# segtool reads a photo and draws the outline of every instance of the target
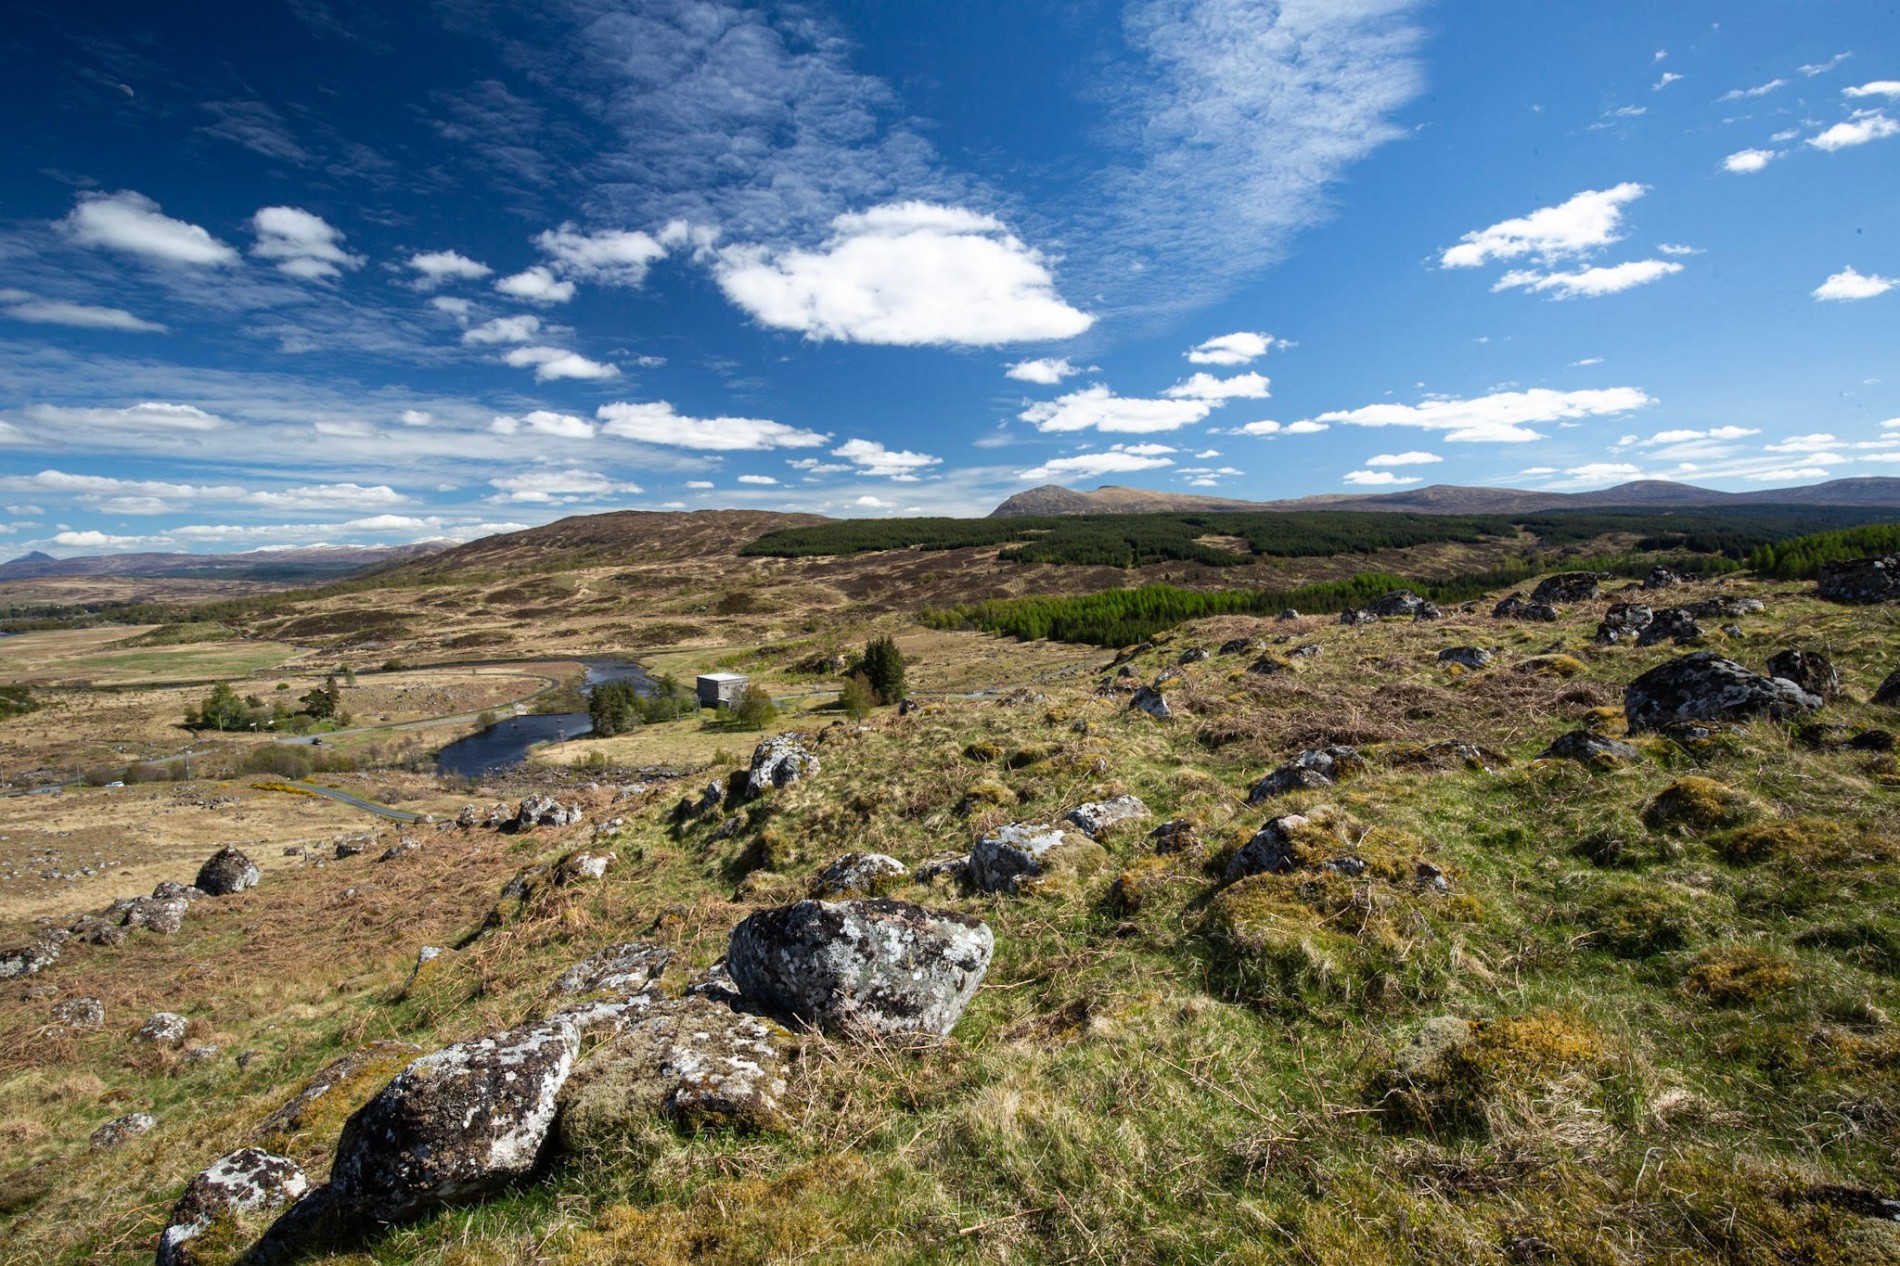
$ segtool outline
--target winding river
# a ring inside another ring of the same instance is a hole
[[[578,713],[512,716],[485,730],[446,745],[436,756],[437,773],[479,777],[495,769],[521,762],[535,745],[579,737],[592,732],[592,722],[587,712]],[[583,657],[578,660],[584,669],[583,694],[605,681],[631,681],[645,694],[651,686],[642,667],[633,661],[610,657]]]

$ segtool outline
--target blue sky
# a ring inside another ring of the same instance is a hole
[[[1145,0],[1128,3],[807,4],[290,0],[174,6],[25,2],[0,43],[0,155],[0,555],[460,539],[600,509],[750,507],[856,515],[986,512],[1005,495],[1041,483],[1129,485],[1261,498],[1459,483],[1578,489],[1655,476],[1741,490],[1900,470],[1900,31],[1889,3],[1667,3]]]

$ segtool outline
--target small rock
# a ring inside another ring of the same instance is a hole
[[[1656,590],[1676,586],[1683,583],[1682,578],[1668,568],[1659,565],[1652,568],[1642,583],[1643,590]]]
[[[1157,719],[1166,720],[1172,716],[1172,709],[1161,692],[1150,686],[1144,685],[1135,691],[1130,701],[1130,707],[1141,711]]]
[[[1290,608],[1286,608],[1279,612],[1276,618],[1281,621],[1292,621],[1300,619],[1301,615],[1296,609]]]
[[[139,1040],[162,1045],[178,1045],[184,1041],[189,1027],[187,1018],[177,1013],[159,1012],[153,1014],[136,1032],[135,1037]]]
[[[1396,590],[1383,595],[1368,605],[1367,612],[1376,617],[1392,617],[1415,616],[1420,609],[1429,605],[1423,598],[1408,590]]]
[[[1102,833],[1121,823],[1150,817],[1151,813],[1143,801],[1132,795],[1122,795],[1103,802],[1088,802],[1078,806],[1065,815],[1064,820],[1074,825],[1092,838],[1099,838]]]
[[[1603,737],[1586,730],[1576,730],[1561,736],[1553,742],[1539,755],[1538,759],[1568,759],[1599,769],[1607,770],[1625,767],[1639,759],[1639,752],[1632,745]]]
[[[1478,670],[1486,667],[1493,661],[1493,653],[1486,649],[1474,646],[1459,646],[1441,650],[1437,656],[1438,662],[1458,665],[1469,670]]]
[[[1217,651],[1219,655],[1243,654],[1252,652],[1261,648],[1261,643],[1256,639],[1248,637],[1233,638],[1221,644]]]
[[[103,1003],[100,999],[89,997],[79,997],[58,1002],[52,1009],[52,1018],[57,1022],[76,1029],[98,1029],[104,1026],[105,1012]]]
[[[199,1064],[208,1062],[216,1058],[220,1050],[219,1046],[215,1044],[203,1044],[184,1047],[181,1052],[181,1059],[188,1064]]]
[[[359,855],[365,851],[364,844],[352,841],[340,841],[334,845],[334,855],[337,860],[341,860]]]
[[[814,877],[807,890],[807,896],[819,900],[836,900],[881,896],[907,879],[911,871],[901,861],[887,855],[871,852],[852,852],[833,862]]]
[[[158,1266],[197,1266],[208,1261],[193,1252],[193,1242],[221,1223],[234,1223],[245,1215],[283,1207],[304,1195],[309,1185],[303,1171],[294,1161],[250,1147],[229,1154],[214,1162],[187,1184],[185,1191],[172,1210],[167,1228],[160,1235],[156,1260]]]
[[[753,799],[774,788],[783,788],[820,772],[820,763],[817,757],[802,746],[802,735],[786,734],[765,740],[755,747],[746,781],[746,798]]]
[[[556,864],[552,877],[556,886],[567,886],[573,883],[600,880],[618,860],[617,853],[610,851],[599,852],[584,850],[569,855]]]
[[[1688,644],[1703,636],[1703,631],[1692,612],[1686,608],[1667,608],[1654,613],[1652,620],[1637,632],[1637,646],[1646,647],[1665,641],[1672,641],[1679,645]]]
[[[135,1112],[111,1120],[97,1128],[89,1137],[89,1148],[93,1151],[102,1151],[112,1149],[151,1131],[157,1124],[156,1117],[144,1112]]]
[[[1181,666],[1205,661],[1210,658],[1210,653],[1203,647],[1193,647],[1182,652],[1177,661]]]
[[[1226,882],[1231,883],[1250,875],[1265,873],[1280,874],[1293,870],[1297,862],[1293,833],[1309,825],[1309,819],[1298,813],[1271,819],[1244,845],[1230,859],[1225,874]]]
[[[181,899],[189,902],[208,895],[207,891],[195,885],[187,885],[167,880],[156,885],[151,895],[152,899],[168,901]]]
[[[184,897],[169,899],[143,898],[133,901],[125,912],[124,926],[132,929],[143,928],[161,935],[175,934],[181,929],[183,919],[189,908],[189,903]]]
[[[1599,644],[1613,644],[1635,638],[1653,621],[1655,613],[1650,606],[1639,603],[1616,603],[1609,607],[1597,629],[1595,639]]]
[[[1163,822],[1151,831],[1147,838],[1154,852],[1161,855],[1167,855],[1198,851],[1202,846],[1194,823],[1190,819],[1176,818]]]
[[[220,850],[204,863],[193,884],[204,893],[215,896],[229,895],[255,887],[261,878],[260,870],[244,853],[233,847],[227,847]]]
[[[1100,846],[1080,833],[1071,835],[1058,826],[1033,823],[1007,824],[980,838],[969,855],[970,877],[981,891],[1015,893],[1057,872],[1085,870],[1106,856]]]
[[[377,862],[387,862],[405,857],[421,850],[423,844],[417,839],[410,836],[400,836],[396,842],[378,856]]]
[[[54,964],[59,959],[59,950],[56,945],[42,941],[31,944],[0,951],[0,980],[18,978],[34,974]]]
[[[1340,613],[1338,623],[1344,626],[1357,626],[1375,623],[1378,617],[1368,610],[1349,607]]]
[[[542,827],[560,828],[578,823],[584,815],[577,804],[563,805],[550,796],[543,794],[533,794],[520,801],[509,828],[517,832]]]
[[[1525,600],[1521,594],[1512,593],[1493,607],[1493,618],[1506,618],[1537,622],[1555,622],[1559,617],[1558,609],[1548,603]]]
[[[1593,573],[1577,572],[1554,575],[1543,580],[1532,592],[1530,599],[1531,604],[1572,604],[1593,599],[1599,595],[1599,575]]]
[[[929,885],[942,881],[959,886],[969,878],[970,871],[968,854],[950,854],[924,861],[914,872],[913,879],[917,884]]]
[[[1769,676],[1792,682],[1803,690],[1824,700],[1834,700],[1841,696],[1841,683],[1838,671],[1825,655],[1817,651],[1801,649],[1785,649],[1767,659],[1766,668]]]
[[[1900,554],[1882,557],[1869,557],[1823,564],[1817,578],[1817,591],[1821,597],[1843,603],[1869,604],[1889,601],[1900,595]]]

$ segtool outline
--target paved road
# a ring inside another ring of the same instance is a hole
[[[346,792],[305,782],[282,780],[282,784],[307,793],[342,803],[400,823],[411,824],[421,821],[422,815],[371,802]]]

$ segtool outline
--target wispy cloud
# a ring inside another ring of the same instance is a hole
[[[1640,389],[1621,387],[1563,392],[1540,388],[1525,391],[1503,392],[1470,399],[1429,400],[1416,405],[1376,404],[1356,409],[1318,414],[1316,422],[1371,427],[1397,426],[1442,431],[1447,441],[1526,442],[1547,438],[1530,427],[1559,420],[1622,415],[1655,402]]]
[[[1520,288],[1536,293],[1549,293],[1556,299],[1599,296],[1618,293],[1681,271],[1683,264],[1659,260],[1640,260],[1567,272],[1541,273],[1529,270],[1509,271],[1492,286],[1493,291]]]

